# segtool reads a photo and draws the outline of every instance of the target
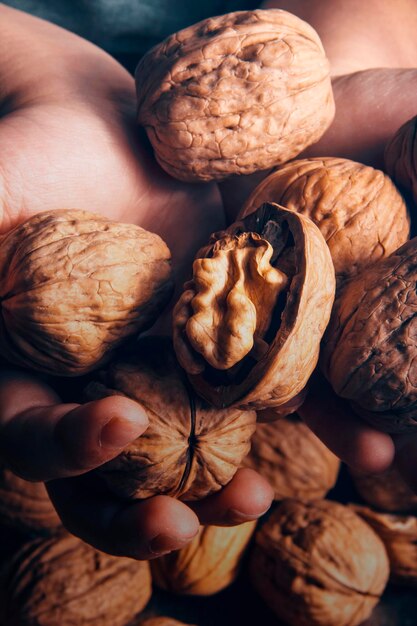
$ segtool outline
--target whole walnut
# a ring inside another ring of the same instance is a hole
[[[147,618],[138,622],[136,626],[192,626],[192,625],[184,623],[170,617],[160,616]]]
[[[173,313],[173,334],[175,350],[182,367],[187,371],[191,384],[200,395],[216,406],[235,406],[260,410],[285,404],[302,391],[317,363],[321,339],[329,319],[335,291],[334,270],[329,250],[320,232],[310,219],[272,203],[266,203],[242,220],[234,223],[226,230],[213,234],[207,246],[198,252],[193,265],[193,279],[187,283]]]
[[[284,500],[255,534],[255,544],[250,561],[251,581],[260,595],[281,620],[292,626],[356,626],[368,617],[382,594],[387,582],[389,573],[388,559],[383,543],[372,529],[357,515],[347,507],[332,501],[318,501],[311,503],[295,500]]]
[[[281,500],[285,498],[298,498],[308,500],[313,500],[324,497],[336,482],[340,466],[340,461],[301,420],[294,416],[282,418],[275,422],[267,423],[258,423],[255,433],[252,437],[250,454],[243,461],[244,466],[254,469],[267,479],[274,490],[276,500]]]
[[[23,546],[7,566],[1,591],[3,596],[0,610],[4,623],[9,626],[88,626],[93,623],[102,626],[125,626],[147,603],[151,595],[151,580],[149,564],[131,559],[111,556],[96,550],[71,535],[66,534],[57,538],[37,539]]]
[[[351,401],[351,405],[356,412],[378,428],[391,433],[409,431],[417,428],[417,347],[415,339],[417,332],[417,318],[415,314],[417,303],[417,238],[413,238],[385,259],[366,269],[348,283],[336,300],[323,346],[322,365],[325,374],[338,395]]]
[[[417,496],[402,477],[398,470],[392,468],[380,474],[365,474],[351,468],[348,469],[353,479],[356,489],[363,500],[368,504],[383,511],[392,512],[417,512]]]
[[[216,410],[194,394],[176,360],[171,343],[168,339],[148,337],[138,343],[138,351],[133,355],[112,363],[99,376],[99,380],[89,384],[86,390],[86,399],[93,399],[115,394],[127,396],[140,403],[150,419],[146,432],[125,448],[119,456],[100,467],[97,471],[118,495],[129,498],[146,498],[154,495],[163,494],[187,500],[200,499],[218,490],[231,480],[250,448],[250,439],[256,427],[256,412],[236,409]]]
[[[386,169],[388,173],[399,186],[405,190],[411,192],[415,202],[417,202],[417,195],[416,140],[417,116],[415,116],[400,127],[386,146],[384,156]]]
[[[150,326],[172,294],[170,251],[160,237],[134,225],[113,222],[99,215],[77,210],[60,210],[40,213],[12,230],[0,240],[0,354],[13,363],[56,375],[74,376],[86,373],[109,359],[113,350],[123,341]]]
[[[182,549],[153,560],[151,564],[152,579],[155,584],[165,590],[179,594],[192,595],[213,595],[231,584],[237,578],[245,551],[255,530],[256,520],[232,527],[225,527],[209,526],[201,527],[199,534],[188,544]]]
[[[274,202],[307,216],[318,226],[330,249],[338,283],[352,276],[366,266],[394,251],[409,238],[410,227],[406,204],[391,180],[381,171],[347,159],[330,157],[296,160],[281,166],[263,180],[255,189],[247,200],[242,210],[243,217],[265,202]]]
[[[0,467],[0,523],[25,532],[32,532],[46,534],[57,532],[61,527],[61,522],[48,496],[44,483],[29,482],[17,476],[5,467]]]
[[[384,543],[388,556],[390,564],[390,580],[396,584],[417,587],[417,517],[408,515],[396,515],[374,511],[370,508],[354,505],[353,509],[359,515],[372,527]]]
[[[145,127],[159,163],[171,175],[184,181],[221,180],[232,174],[246,174],[267,169],[296,156],[305,148],[319,139],[334,119],[334,105],[328,62],[318,35],[310,25],[288,12],[274,9],[236,12],[207,19],[172,35],[148,52],[141,60],[136,70],[136,81],[138,101],[138,123]]]

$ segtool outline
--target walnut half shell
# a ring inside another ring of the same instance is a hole
[[[335,291],[334,270],[329,250],[320,232],[310,219],[272,203],[266,203],[253,213],[223,231],[213,234],[208,245],[199,251],[193,266],[193,279],[185,285],[185,290],[174,309],[174,346],[179,360],[197,393],[216,406],[264,409],[279,406],[289,401],[302,391],[317,363],[320,341],[329,319]]]

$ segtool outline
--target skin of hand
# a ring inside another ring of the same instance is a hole
[[[161,235],[171,248],[176,279],[179,287],[197,249],[206,241],[209,234],[224,225],[223,207],[216,185],[187,185],[171,178],[162,171],[154,160],[146,139],[135,124],[136,97],[133,78],[111,57],[88,42],[51,24],[0,4],[0,146],[0,235],[39,211],[63,208],[78,208],[100,213],[114,220],[137,224]],[[0,375],[0,457],[25,479],[46,481],[51,498],[68,530],[100,549],[109,553],[147,559],[180,548],[198,532],[199,522],[229,525],[257,518],[269,508],[273,495],[270,486],[252,470],[241,470],[223,490],[203,501],[189,505],[163,495],[129,505],[111,495],[89,471],[116,456],[126,444],[142,434],[147,426],[147,417],[136,403],[125,398],[113,397],[82,405],[63,403],[54,390],[39,378],[17,371],[3,371]]]

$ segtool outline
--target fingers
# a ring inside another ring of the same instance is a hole
[[[257,519],[269,509],[273,501],[274,493],[272,488],[267,481],[253,470],[246,468],[241,468],[235,475],[231,482],[220,491],[200,501],[187,503],[198,516],[201,523],[222,526],[230,526]]]
[[[83,405],[73,404],[59,404],[59,400],[55,393],[46,385],[29,376],[18,373],[10,373],[0,375],[0,455],[17,474],[29,480],[47,480],[81,474],[117,456],[126,445],[144,432],[148,424],[147,416],[139,404],[121,396],[113,396]]]
[[[411,488],[417,493],[417,474],[416,470],[417,460],[417,433],[412,434],[396,435],[393,436],[396,451],[395,464],[400,473]]]

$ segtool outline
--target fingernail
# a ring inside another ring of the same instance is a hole
[[[116,417],[111,418],[102,428],[99,435],[99,445],[110,448],[122,448],[127,445],[139,436],[143,431],[148,422],[146,415],[143,413],[138,411],[138,415],[131,419]]]
[[[238,524],[259,519],[261,517],[266,514],[270,507],[270,504],[265,510],[257,514],[253,514],[251,515],[243,512],[236,509],[228,509],[226,516],[227,521]]]
[[[160,534],[155,537],[150,541],[149,545],[149,549],[152,554],[160,556],[182,548],[190,542],[198,533],[198,530],[197,533],[185,538],[180,539],[176,537],[165,534]]]

